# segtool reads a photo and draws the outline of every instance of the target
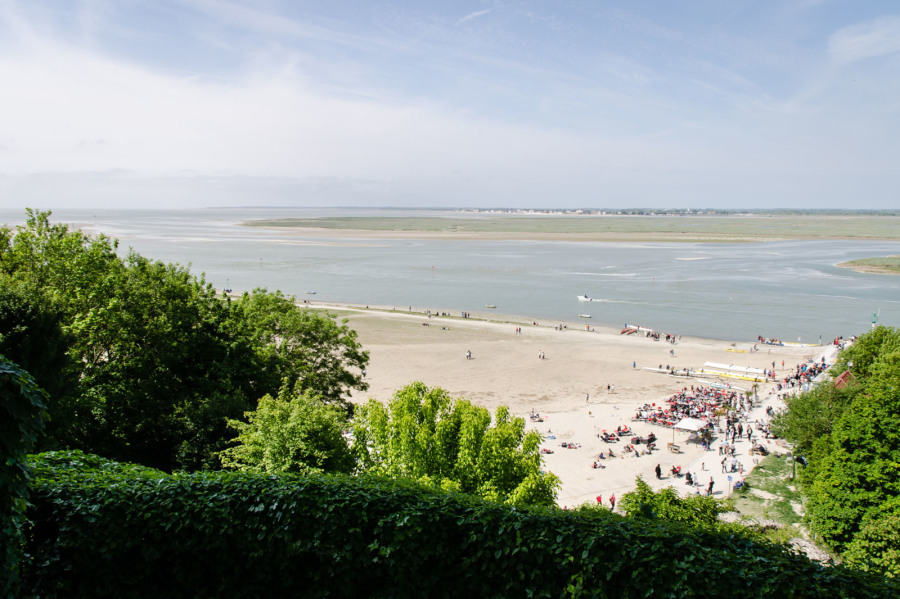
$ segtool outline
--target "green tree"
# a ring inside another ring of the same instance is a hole
[[[894,497],[877,508],[868,512],[862,521],[859,532],[848,545],[843,557],[847,564],[859,569],[874,572],[892,578],[900,577],[900,497]]]
[[[228,309],[212,287],[192,276],[186,268],[152,261],[130,252],[119,270],[104,303],[79,318],[74,327],[78,332],[77,355],[83,367],[81,403],[95,416],[85,438],[74,438],[72,444],[123,461],[132,461],[161,469],[217,467],[216,452],[224,448],[227,437],[226,418],[238,418],[256,405],[250,398],[264,394],[251,344],[229,333],[227,325]]]
[[[76,371],[68,355],[72,340],[71,336],[63,332],[63,315],[42,293],[19,283],[5,274],[0,274],[0,352],[33,376],[38,385],[48,393],[48,408],[55,416],[48,426],[47,435],[39,442],[41,447],[53,447],[52,439],[57,439],[61,431],[72,425],[74,416],[69,409],[72,397],[77,395],[79,384]]]
[[[27,209],[26,225],[18,226],[14,236],[6,238],[5,250],[0,251],[0,270],[36,290],[46,294],[71,317],[87,312],[110,291],[109,286],[105,285],[110,273],[122,265],[116,253],[117,243],[102,235],[90,237],[78,231],[70,231],[67,224],[50,224],[50,211],[42,212]]]
[[[812,461],[803,478],[808,497],[807,514],[813,528],[828,543],[841,552],[859,531],[866,514],[900,493],[900,349],[882,355],[868,367],[869,375],[865,388],[856,393],[850,405],[842,414],[824,445],[823,455]]]
[[[49,221],[50,212],[28,211],[27,222],[12,237],[6,228],[0,238],[0,276],[10,291],[6,301],[0,296],[0,334],[3,338],[29,341],[28,351],[44,366],[59,357],[57,349],[64,342],[69,348],[63,377],[50,376],[58,390],[51,405],[54,437],[59,447],[78,448],[120,460],[136,462],[164,470],[220,467],[217,453],[228,445],[227,419],[238,419],[256,407],[256,398],[277,393],[283,381],[350,410],[344,396],[352,389],[365,389],[361,373],[368,360],[353,331],[327,314],[301,309],[279,293],[259,291],[236,300],[217,297],[213,288],[181,266],[152,261],[131,251],[122,259],[116,253],[117,243],[103,236],[90,237]],[[62,335],[50,334],[53,323],[46,319],[58,316]],[[3,305],[8,306],[7,327],[3,324]]]
[[[859,336],[849,347],[840,353],[839,357],[832,369],[834,373],[839,374],[849,369],[861,385],[865,386],[872,373],[870,368],[879,360],[880,356],[886,355],[900,349],[900,330],[880,325]]]
[[[825,383],[814,388],[808,392],[785,399],[786,409],[775,416],[772,422],[773,432],[794,444],[795,453],[803,455],[812,460],[817,460],[827,449],[822,445],[827,443],[834,426],[860,390],[856,384],[839,389],[832,384]]]
[[[228,420],[228,426],[239,433],[233,441],[237,444],[219,453],[222,463],[226,468],[276,474],[326,472],[350,473],[354,470],[355,460],[342,433],[348,424],[344,412],[335,406],[325,404],[310,391],[292,391],[286,384],[277,397],[265,396],[259,402],[256,409],[245,414],[247,422],[232,419]]]
[[[554,474],[541,472],[540,437],[535,431],[525,432],[524,418],[512,418],[507,407],[499,407],[492,421],[490,412],[465,400],[452,399],[444,389],[426,387],[422,382],[415,382],[397,391],[389,403],[385,405],[373,400],[357,408],[353,423],[354,447],[362,466],[371,473],[408,478],[497,501],[515,504],[552,505],[560,481]]]
[[[363,350],[355,331],[346,326],[346,318],[339,323],[332,314],[298,307],[294,298],[289,298],[280,293],[258,289],[251,293],[245,293],[231,304],[232,327],[242,335],[250,339],[264,368],[270,393],[274,393],[285,379],[291,387],[312,391],[326,402],[338,405],[349,411],[350,405],[346,398],[352,390],[366,390],[368,386],[363,379],[362,373],[369,360],[369,353]]]

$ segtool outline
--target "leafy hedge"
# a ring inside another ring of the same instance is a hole
[[[113,463],[79,453],[56,453],[36,457],[31,532],[28,549],[33,559],[24,576],[31,594],[44,597],[228,596],[377,597],[547,597],[570,596],[623,597],[691,596],[722,597],[894,597],[898,588],[844,568],[820,566],[779,546],[755,542],[741,535],[716,533],[659,522],[638,522],[598,509],[567,512],[554,509],[521,510],[392,481],[326,476],[277,476],[223,472],[169,475],[145,468]]]
[[[30,477],[26,462],[26,456],[34,447],[47,419],[46,394],[29,374],[0,354],[0,552],[0,597],[13,596],[18,590],[18,582],[22,552],[22,531],[29,494],[28,486]]]

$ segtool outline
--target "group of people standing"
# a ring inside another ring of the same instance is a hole
[[[609,498],[609,502],[611,507],[610,509],[614,511],[615,509],[616,499],[615,494],[611,494]],[[596,498],[598,505],[603,505],[603,500],[602,495],[598,495]]]

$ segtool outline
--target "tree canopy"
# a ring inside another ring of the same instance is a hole
[[[104,236],[90,237],[63,224],[50,224],[49,212],[28,211],[26,224],[0,234],[0,345],[27,364],[50,393],[49,405],[52,421],[45,447],[82,449],[118,460],[136,462],[164,470],[220,467],[217,452],[226,449],[230,435],[225,422],[254,410],[260,397],[277,394],[283,380],[330,403],[347,407],[345,396],[352,390],[365,388],[361,373],[368,360],[353,331],[327,313],[302,308],[280,293],[258,288],[236,300],[218,295],[214,288],[182,266],[153,261],[130,250],[119,257],[118,243]]]
[[[278,474],[284,473],[307,474],[317,472],[351,473],[354,469],[355,461],[349,447],[342,434],[346,426],[345,414],[335,406],[324,403],[310,391],[293,390],[285,383],[277,397],[267,395],[261,399],[256,409],[245,414],[247,422],[229,419],[228,426],[238,432],[235,445],[221,452],[222,465],[237,470]]]
[[[777,428],[806,458],[809,465],[800,475],[806,497],[806,513],[811,527],[822,539],[851,563],[892,576],[900,576],[900,537],[895,534],[900,511],[896,498],[900,495],[900,330],[879,326],[860,336],[853,345],[843,351],[832,372],[838,375],[849,368],[856,382],[843,389],[836,389],[828,383],[787,402],[787,412],[776,419]]]
[[[408,478],[498,501],[514,504],[551,505],[554,501],[559,482],[554,474],[541,472],[540,437],[536,431],[525,432],[525,419],[512,417],[506,407],[499,407],[493,417],[488,410],[461,399],[454,399],[442,388],[429,388],[419,381],[397,391],[387,404],[371,401],[357,408],[353,421],[354,449],[363,468],[371,473]]]
[[[346,320],[338,322],[329,314],[307,309],[298,309],[294,299],[286,297],[277,291],[268,293],[258,289],[255,293],[244,293],[238,300],[230,302],[230,323],[237,333],[251,342],[264,371],[271,380],[265,381],[269,387],[281,385],[283,381],[301,391],[312,391],[326,403],[335,404],[349,411],[350,407],[346,397],[352,389],[365,390],[368,386],[361,375],[368,361],[368,352],[362,350],[355,331],[346,326]]]

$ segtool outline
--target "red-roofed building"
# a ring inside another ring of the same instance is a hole
[[[835,379],[834,384],[835,388],[842,389],[850,385],[855,383],[855,378],[853,374],[848,369]]]

